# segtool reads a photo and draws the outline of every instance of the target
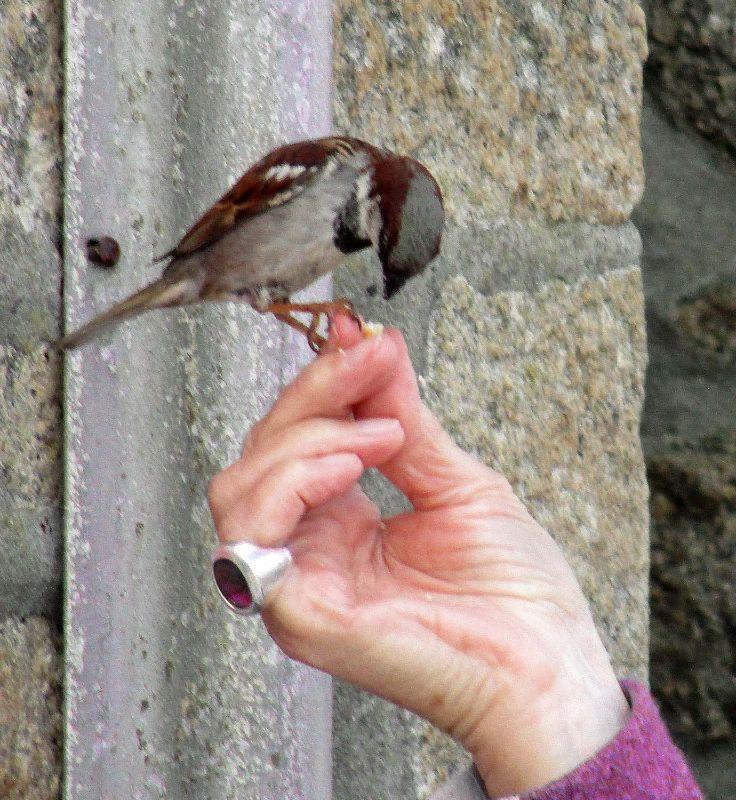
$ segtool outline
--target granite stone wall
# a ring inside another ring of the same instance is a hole
[[[0,7],[0,27],[4,34],[0,43],[0,247],[0,445],[0,521],[4,538],[3,591],[0,595],[0,615],[43,613],[58,603],[60,519],[59,510],[60,362],[43,344],[57,333],[60,308],[60,107],[61,97],[59,3],[11,0]]]
[[[736,263],[736,177],[725,154],[688,131],[675,129],[652,99],[644,110],[644,150],[649,176],[645,197],[634,215],[644,240],[644,278],[650,359],[642,424],[642,437],[652,489],[652,684],[674,732],[695,744],[736,739],[733,722],[736,693],[734,658],[736,531],[736,452],[735,448],[736,320],[733,285]]]
[[[642,130],[648,188],[634,218],[643,238],[643,272],[650,357],[642,422],[642,438],[651,486],[652,552],[651,589],[651,681],[669,725],[693,764],[709,800],[731,799],[736,791],[736,736],[733,723],[736,698],[734,670],[736,511],[733,490],[736,479],[735,420],[736,416],[736,363],[734,281],[736,268],[736,165],[726,150],[700,136],[691,126],[677,126],[654,94],[646,96]]]
[[[60,214],[61,4],[55,0],[8,0],[0,6],[0,287],[0,796],[12,800],[51,800],[58,797],[61,757],[61,684],[59,621],[61,523],[60,508],[60,362],[43,343],[57,334],[61,300],[60,241]]]

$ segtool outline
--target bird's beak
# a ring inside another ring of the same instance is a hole
[[[408,278],[408,274],[404,273],[391,272],[385,271],[384,274],[384,282],[383,293],[384,299],[389,299],[402,287]]]

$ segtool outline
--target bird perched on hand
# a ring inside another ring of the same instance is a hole
[[[106,327],[148,310],[187,305],[202,301],[245,301],[258,311],[274,313],[281,320],[306,334],[310,345],[317,351],[324,340],[316,331],[321,314],[352,306],[346,301],[299,304],[289,303],[289,296],[338,266],[350,253],[373,246],[383,267],[385,298],[395,293],[409,278],[422,271],[439,252],[444,215],[441,191],[429,171],[421,163],[354,138],[336,136],[290,144],[275,149],[252,167],[188,231],[178,244],[156,261],[170,259],[160,278],[56,342],[63,350],[77,347]],[[301,311],[313,315],[309,326],[293,315]]]

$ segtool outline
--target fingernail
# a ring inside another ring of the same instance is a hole
[[[390,339],[382,332],[379,335],[366,338],[361,335],[356,341],[345,348],[345,363],[349,368],[354,367],[373,357],[374,354],[388,346],[391,347]]]
[[[340,313],[335,316],[330,325],[330,339],[333,339],[337,345],[342,345],[344,339],[351,341],[355,338],[353,345],[360,341],[360,336],[355,337],[360,331],[358,324],[345,314]]]
[[[368,321],[363,323],[362,328],[363,338],[365,339],[376,338],[382,335],[385,327],[380,323]]]
[[[401,426],[398,420],[394,418],[368,418],[355,421],[355,425],[360,434],[368,438],[378,438],[383,436],[394,435],[401,430]]]

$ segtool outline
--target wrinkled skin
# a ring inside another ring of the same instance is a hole
[[[532,519],[504,478],[458,448],[420,400],[416,379],[401,335],[393,329],[365,341],[352,321],[340,315],[332,327],[327,348],[282,394],[271,411],[247,436],[241,459],[213,478],[208,499],[221,541],[249,540],[264,546],[289,545],[295,561],[261,617],[283,652],[415,711],[457,738],[472,754],[491,796],[505,796],[544,784],[572,770],[612,739],[627,719],[628,708],[575,577],[551,536]],[[412,511],[386,520],[356,482],[366,467],[377,467],[410,499]]]

